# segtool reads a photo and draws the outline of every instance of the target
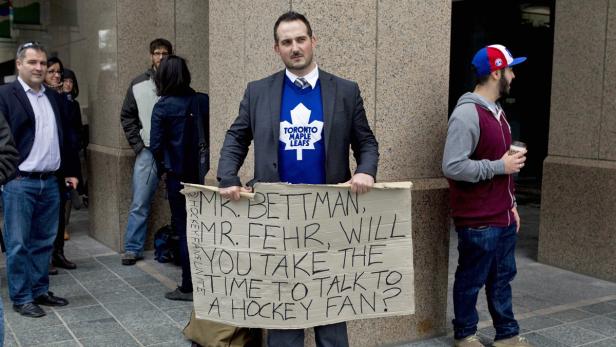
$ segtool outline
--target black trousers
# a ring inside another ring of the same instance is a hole
[[[64,254],[64,232],[66,224],[66,210],[72,208],[67,203],[68,199],[67,198],[68,190],[63,179],[58,179],[59,185],[60,198],[59,213],[59,219],[58,228],[54,242],[53,247],[53,252],[52,256]]]
[[[166,182],[168,199],[171,212],[171,221],[174,231],[178,234],[180,242],[180,262],[182,269],[182,276],[181,291],[186,292],[192,292],[193,290],[191,276],[190,262],[187,241],[186,221],[187,217],[185,196],[179,192],[183,187],[180,182],[180,179],[169,174],[168,173]]]

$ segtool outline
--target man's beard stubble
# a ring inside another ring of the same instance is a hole
[[[499,95],[501,98],[504,97],[508,96],[510,91],[510,82],[508,82],[503,72],[499,81]]]

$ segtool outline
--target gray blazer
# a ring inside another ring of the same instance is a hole
[[[220,187],[241,186],[241,182],[237,174],[248,152],[251,141],[254,141],[254,178],[247,185],[259,182],[279,182],[278,155],[281,101],[285,74],[284,70],[265,78],[248,84],[241,102],[238,116],[227,132],[220,155],[217,176]],[[378,144],[367,120],[360,91],[357,83],[343,79],[319,69],[324,118],[324,134],[326,183],[333,184],[348,181],[351,177],[349,165],[349,147],[352,148],[357,165],[356,173],[366,173],[376,178],[378,159]]]

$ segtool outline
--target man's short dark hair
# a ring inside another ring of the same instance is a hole
[[[307,34],[311,39],[313,35],[310,23],[305,16],[301,14],[294,11],[288,11],[280,16],[277,20],[274,26],[274,35],[275,43],[278,43],[277,29],[282,22],[289,22],[299,20],[305,24],[307,28]]]
[[[478,76],[478,72],[476,67],[474,66],[472,66],[472,70],[474,78],[475,86],[479,85],[483,85],[489,80],[490,74],[487,74],[482,76]]]
[[[169,55],[173,54],[173,50],[172,45],[168,40],[162,38],[158,38],[150,42],[150,54],[154,54],[154,51],[159,48],[163,48],[167,49]]]
[[[27,49],[33,49],[37,51],[43,52],[46,56],[48,56],[47,51],[43,45],[36,41],[30,41],[22,44],[18,47],[16,54],[16,58],[17,60],[21,60],[25,57],[25,53]]]

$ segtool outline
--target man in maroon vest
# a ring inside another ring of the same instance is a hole
[[[511,83],[515,76],[511,67],[524,61],[527,58],[514,58],[503,45],[492,45],[483,48],[477,52],[472,62],[477,78],[477,83],[473,92],[466,93],[460,99],[450,119],[442,166],[444,174],[449,180],[452,214],[458,237],[459,260],[453,290],[455,347],[477,347],[484,346],[476,336],[478,317],[476,306],[478,293],[485,284],[488,305],[496,333],[494,346],[501,347],[507,346],[526,347],[531,346],[524,338],[519,336],[519,326],[513,315],[511,288],[510,284],[516,273],[514,250],[520,225],[514,194],[513,174],[520,171],[525,161],[525,150],[510,155],[511,131],[504,113],[497,100],[509,93]]]

